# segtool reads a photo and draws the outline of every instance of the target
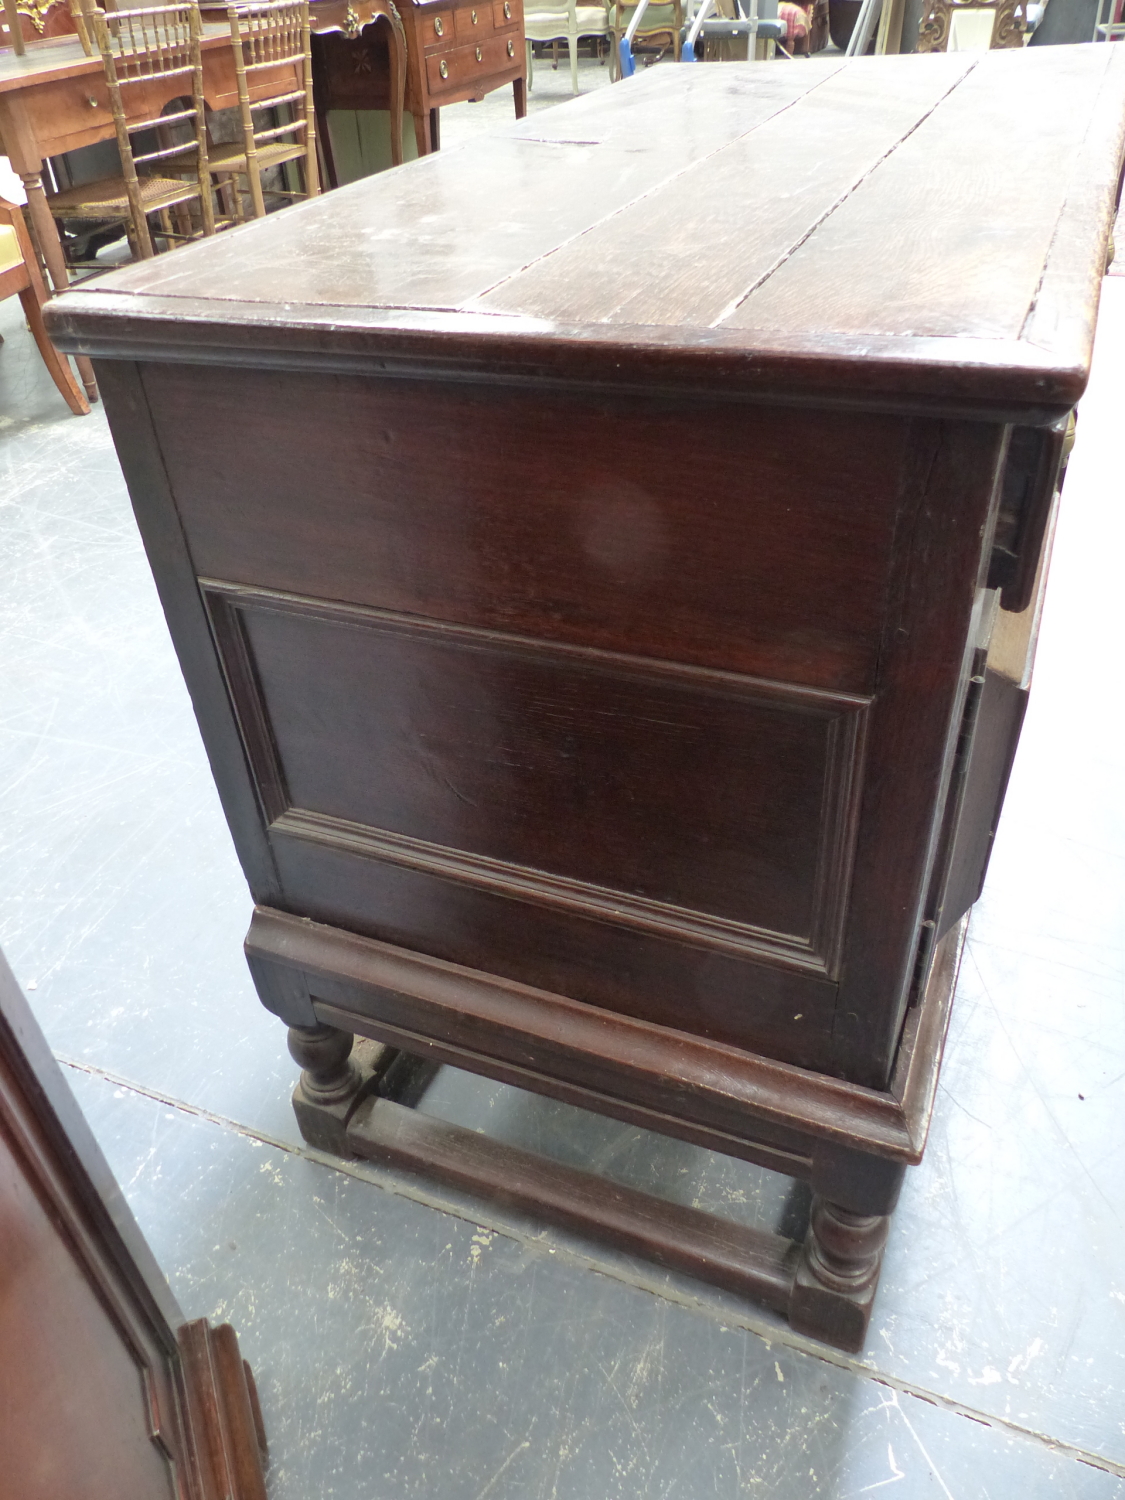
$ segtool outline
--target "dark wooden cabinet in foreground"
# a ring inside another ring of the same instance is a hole
[[[265,1442],[253,1381],[229,1324],[212,1329],[205,1320],[185,1322],[6,964],[0,955],[0,1500],[266,1500],[263,1473]]]
[[[305,1074],[296,1102],[310,1140],[430,1170],[765,1299],[800,1327],[851,1348],[862,1344],[888,1223],[904,1169],[923,1149],[966,911],[978,892],[1022,713],[1066,418],[1083,389],[1121,162],[1125,52],[1107,47],[723,67],[666,67],[478,142],[68,294],[50,319],[60,347],[93,355],[133,501],[243,865],[258,905],[246,947],[262,1001],[288,1023]],[[813,1221],[803,1247],[630,1194],[421,1118],[392,1100],[406,1066],[387,1051],[462,1066],[812,1181]]]

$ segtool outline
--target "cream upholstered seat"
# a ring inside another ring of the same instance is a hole
[[[19,246],[14,227],[7,224],[0,224],[0,275],[23,262],[23,256]]]
[[[89,405],[66,360],[49,340],[43,322],[41,309],[47,295],[20,208],[0,198],[0,301],[12,295],[19,295],[29,328],[54,383],[75,414],[89,414]]]

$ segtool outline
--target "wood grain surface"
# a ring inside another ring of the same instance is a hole
[[[150,343],[220,360],[235,346],[291,363],[359,360],[434,361],[532,377],[582,377],[594,348],[616,348],[618,379],[812,396],[849,387],[852,399],[944,399],[948,410],[1017,408],[1031,421],[1063,413],[1084,388],[1110,209],[1118,183],[1125,104],[1125,60],[1114,48],[1088,47],[821,61],[790,67],[661,68],[460,148],[359,183],[270,223],[248,226],[175,258],[125,270],[71,295],[52,314],[54,335],[66,349],[143,354]]]

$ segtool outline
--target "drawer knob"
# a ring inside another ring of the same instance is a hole
[[[511,19],[511,11],[510,0],[504,0],[503,12],[505,19]]]
[[[434,28],[437,36],[443,36],[444,32],[443,22],[441,17],[436,17],[434,21]]]
[[[99,106],[98,100],[93,96],[87,96],[86,103],[92,109],[97,109]]]
[[[476,60],[480,63],[483,59],[483,54],[481,48],[477,47],[475,51]]]
[[[477,23],[477,19],[478,19],[476,10],[471,10],[471,23],[475,26]]]
[[[442,59],[439,64],[439,73],[442,79],[446,79],[448,76],[448,70],[447,63]]]
[[[507,54],[510,58],[514,56],[514,40],[509,39],[507,43]]]

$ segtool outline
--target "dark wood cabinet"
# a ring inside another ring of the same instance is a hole
[[[146,1245],[4,961],[0,955],[0,1454],[1,1500],[262,1500],[265,1440],[252,1379],[229,1324],[213,1329],[204,1320],[185,1321]]]
[[[1065,417],[1082,393],[1122,159],[1125,56],[1091,49],[661,69],[470,147],[67,295],[52,310],[59,345],[93,355],[138,518],[257,910],[246,947],[263,1002],[289,1024],[306,1074],[298,1102],[312,1139],[441,1172],[540,1208],[786,1306],[797,1325],[856,1348],[864,1336],[889,1211],[925,1139],[966,909],[978,891],[1023,710]],[[599,1198],[529,1162],[466,1166],[465,1141],[431,1139],[387,1097],[385,1049],[349,1050],[352,1033],[412,1056],[453,1063],[812,1180],[814,1219],[805,1246],[743,1233],[726,1260],[705,1224],[663,1235],[637,1202],[606,1223]]]

